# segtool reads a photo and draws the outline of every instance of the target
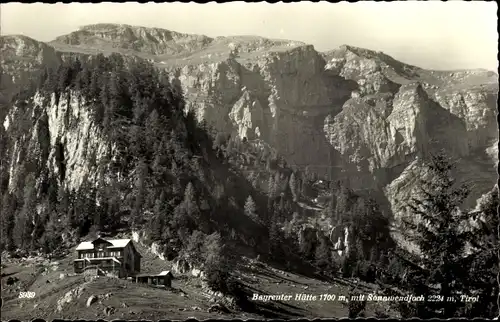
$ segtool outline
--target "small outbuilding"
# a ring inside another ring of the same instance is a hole
[[[158,286],[171,287],[171,283],[173,278],[173,274],[169,271],[163,271],[160,273],[155,275],[151,274],[140,274],[135,276],[135,281],[136,283],[140,283]]]

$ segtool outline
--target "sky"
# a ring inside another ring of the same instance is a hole
[[[331,50],[345,44],[384,52],[399,60],[425,68],[445,70],[451,69],[483,68],[497,71],[498,34],[497,29],[497,2],[473,1],[469,2],[459,1],[413,1],[379,2],[362,1],[354,3],[343,2],[339,3],[318,2],[280,3],[275,4],[238,2],[219,4],[212,2],[207,4],[187,3],[110,3],[88,4],[75,3],[67,4],[30,4],[10,3],[1,5],[1,34],[21,34],[43,41],[49,41],[60,35],[69,33],[84,25],[99,23],[115,23],[162,28],[184,33],[204,34],[208,36],[253,35],[302,41],[313,45],[319,51]]]

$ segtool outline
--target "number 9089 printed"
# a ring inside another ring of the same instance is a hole
[[[29,292],[21,292],[19,293],[19,297],[17,298],[25,298],[27,299],[34,298],[36,294],[37,293],[33,292],[27,291]]]

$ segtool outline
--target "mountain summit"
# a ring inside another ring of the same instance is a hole
[[[58,37],[49,44],[56,46],[66,45],[70,48],[74,47],[79,48],[83,47],[87,49],[127,51],[136,52],[152,55],[175,55],[192,51],[200,50],[208,46],[214,39],[203,35],[198,35],[184,34],[158,28],[151,28],[141,27],[119,24],[95,24],[81,27],[80,30],[73,32],[68,35]]]

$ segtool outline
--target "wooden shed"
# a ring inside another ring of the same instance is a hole
[[[154,275],[156,274],[140,274],[135,276],[135,281],[136,283],[140,283],[159,286],[171,287],[171,282],[173,278],[173,274],[169,271],[162,271],[161,273]]]

